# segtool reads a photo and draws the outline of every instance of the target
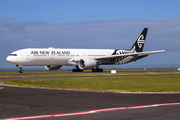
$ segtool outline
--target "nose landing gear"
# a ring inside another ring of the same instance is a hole
[[[19,73],[23,73],[24,71],[23,72],[22,67],[20,67]]]
[[[23,73],[24,72],[22,68],[22,65],[16,65],[16,67],[19,67],[20,71],[19,69],[19,73]]]

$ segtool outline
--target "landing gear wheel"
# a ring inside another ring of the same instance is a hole
[[[23,73],[24,71],[23,70],[19,70],[19,73]]]
[[[78,66],[74,66],[77,68],[75,69],[73,69],[72,72],[83,72],[83,70],[81,70]]]
[[[101,67],[100,72],[103,72],[103,69]]]
[[[72,72],[83,72],[83,70],[79,69],[73,69]]]
[[[18,67],[20,68],[19,73],[23,73],[24,72],[22,68],[23,67]]]
[[[95,68],[97,69],[92,69],[92,72],[103,72],[103,69],[101,68]]]

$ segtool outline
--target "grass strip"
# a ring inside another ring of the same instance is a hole
[[[22,86],[34,87],[32,86],[39,87],[58,88],[66,89],[81,90],[97,91],[114,92],[180,92],[180,76],[178,75],[172,75],[170,76],[130,76],[120,77],[96,78],[72,78],[52,79],[45,79],[25,80],[13,80],[3,81],[3,83],[8,84]]]
[[[160,74],[180,74],[180,71],[177,71],[173,72],[119,72],[115,74],[111,74],[109,71],[109,73],[105,72],[89,73],[83,72],[85,73],[60,73],[44,74],[23,74],[7,75],[0,75],[0,78],[23,78],[38,77],[59,77],[74,76],[106,76],[121,75],[145,75]]]

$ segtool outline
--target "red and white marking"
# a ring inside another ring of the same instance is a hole
[[[79,112],[67,113],[63,113],[59,114],[45,115],[34,116],[26,117],[12,118],[6,119],[0,119],[3,120],[21,120],[34,119],[41,118],[56,117],[67,116],[78,115],[89,114],[103,112],[117,110],[133,109],[144,108],[152,107],[165,106],[176,105],[180,105],[180,103],[167,103],[163,104],[159,104],[145,105],[138,106],[126,107],[124,107],[111,108],[103,109],[96,110],[86,111]]]

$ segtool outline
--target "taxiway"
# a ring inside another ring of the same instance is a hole
[[[32,116],[47,115],[54,114],[69,113],[94,110],[111,108],[124,107],[136,106],[157,104],[168,103],[180,103],[180,94],[130,94],[108,93],[93,92],[79,91],[61,90],[45,89],[30,88],[12,87],[0,85],[0,119],[11,118],[27,117]],[[100,119],[107,120],[111,119],[116,120],[134,119],[143,120],[148,120],[155,119],[153,120],[168,119],[175,120],[180,118],[179,109],[180,111],[180,105],[171,105],[169,106],[153,107],[137,109],[132,109],[111,111],[92,114],[77,115],[71,116],[67,116],[51,117],[43,118],[43,120],[70,120],[74,119],[83,120],[98,120]],[[0,81],[6,80],[5,79],[1,79]]]

